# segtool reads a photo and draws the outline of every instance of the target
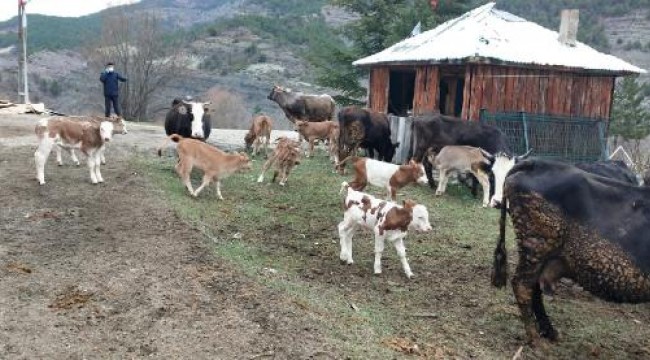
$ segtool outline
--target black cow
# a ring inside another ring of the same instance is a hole
[[[334,121],[336,103],[330,95],[324,94],[320,95],[304,94],[300,92],[295,92],[290,89],[286,89],[276,85],[268,96],[268,99],[277,103],[281,108],[290,122],[294,123],[298,120],[315,122],[328,121]]]
[[[458,118],[437,114],[416,117],[413,122],[411,158],[423,163],[429,184],[433,189],[436,185],[432,176],[432,165],[424,159],[429,148],[438,153],[445,145],[466,145],[480,148],[492,154],[502,153],[511,154],[505,135],[497,127],[473,121],[464,121]],[[475,194],[476,183],[473,185],[473,193]]]
[[[636,175],[623,161],[617,160],[605,160],[603,161],[577,163],[575,166],[590,173],[621,181],[629,184],[638,185],[638,181]]]
[[[650,189],[589,173],[569,164],[539,159],[521,161],[513,167],[506,179],[504,191],[517,240],[519,259],[516,271],[512,280],[512,286],[528,338],[534,345],[539,342],[540,336],[552,340],[557,339],[557,334],[546,314],[543,303],[541,280],[554,281],[562,277],[570,278],[595,295],[607,301],[637,303],[650,301]],[[492,284],[501,287],[505,285],[507,274],[507,261],[505,247],[505,230],[506,206],[501,211],[499,242],[495,250]]]
[[[203,103],[199,102],[190,102],[178,99],[174,99],[172,103],[172,107],[166,115],[165,122],[165,130],[167,135],[177,134],[183,137],[205,140],[209,137],[211,130],[211,120],[207,106],[210,102]]]
[[[340,110],[338,114],[339,128],[339,160],[343,160],[349,156],[354,155],[359,147],[366,149],[370,158],[374,158],[374,152],[377,151],[378,155],[378,160],[382,161],[391,162],[394,156],[399,143],[392,143],[390,125],[387,115],[382,113],[355,106],[348,106]]]

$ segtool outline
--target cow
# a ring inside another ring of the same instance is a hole
[[[552,276],[551,281],[563,276],[571,279],[596,296],[608,301],[634,303],[650,301],[650,240],[647,235],[650,231],[650,189],[589,173],[569,164],[539,159],[529,159],[516,164],[505,180],[504,194],[509,206],[501,207],[500,232],[499,240],[495,250],[492,284],[501,287],[505,285],[507,276],[507,254],[505,250],[505,227],[506,211],[511,215],[518,248],[519,261],[511,283],[528,339],[534,345],[540,344],[541,338],[556,340],[558,335],[545,311],[540,280],[541,276]]]
[[[264,182],[264,174],[275,162],[276,168],[272,180],[274,183],[278,175],[280,175],[279,185],[285,186],[286,182],[291,171],[296,165],[300,164],[300,142],[286,137],[281,137],[276,141],[277,144],[272,155],[265,163],[262,167],[261,172],[257,180],[258,184]]]
[[[370,158],[374,158],[374,152],[377,151],[378,155],[378,160],[382,161],[391,162],[400,143],[392,143],[391,138],[390,124],[387,115],[379,112],[355,106],[349,106],[339,110],[338,117],[340,131],[339,140],[339,159],[344,159],[355,154],[359,147],[366,149]],[[345,168],[341,167],[338,172],[343,172]]]
[[[273,121],[269,116],[262,114],[253,117],[250,129],[245,136],[246,149],[254,155],[258,153],[260,146],[264,146],[264,153],[267,154],[271,134]]]
[[[298,120],[295,123],[295,128],[302,138],[306,139],[309,144],[309,150],[307,157],[313,156],[314,143],[318,140],[323,140],[329,142],[329,152],[332,160],[335,161],[338,154],[335,153],[335,147],[334,143],[338,142],[339,134],[339,124],[332,121],[317,122],[317,123]]]
[[[178,99],[174,99],[172,103],[172,108],[167,112],[165,120],[165,131],[167,135],[177,134],[184,138],[193,138],[201,140],[205,140],[209,137],[211,130],[211,118],[208,112],[209,110],[207,107],[211,102],[191,102]]]
[[[405,200],[401,206],[393,202],[384,201],[367,194],[356,191],[344,181],[341,187],[341,193],[345,193],[343,204],[345,210],[343,219],[338,225],[341,249],[339,258],[343,262],[353,265],[352,250],[352,241],[357,228],[363,228],[374,232],[375,251],[374,274],[381,274],[381,258],[386,240],[393,243],[401,262],[406,277],[410,279],[414,276],[409,265],[406,255],[404,240],[410,230],[421,232],[428,232],[432,230],[429,220],[429,215],[426,207],[411,200]]]
[[[114,124],[113,130],[113,134],[119,134],[126,135],[128,132],[125,121],[120,117],[108,117],[110,118],[95,116],[70,116],[66,119],[82,122],[91,122],[98,125],[103,121],[109,121]],[[70,154],[72,162],[78,167],[80,163],[73,148],[56,145],[56,158],[59,166],[63,166],[62,151],[66,151]],[[104,156],[106,145],[105,147],[100,148],[99,155],[101,165],[106,165],[105,154]]]
[[[320,95],[306,94],[299,92],[295,92],[290,89],[285,88],[275,85],[268,96],[268,99],[277,103],[283,111],[290,122],[295,123],[296,120],[300,120],[313,122],[330,121],[334,121],[336,103],[330,95],[324,94]]]
[[[417,116],[412,123],[412,153],[411,157],[417,161],[423,162],[429,184],[433,189],[436,185],[432,175],[432,164],[424,160],[429,149],[437,153],[446,145],[465,145],[483,149],[491,154],[502,153],[511,154],[505,135],[495,126],[472,121],[464,121],[459,118],[437,114]]]
[[[35,132],[38,139],[38,148],[34,154],[37,173],[37,179],[40,185],[45,185],[44,169],[47,159],[53,147],[78,148],[83,154],[87,156],[87,164],[89,169],[91,181],[94,184],[100,183],[104,181],[100,171],[100,154],[105,144],[111,140],[113,134],[114,126],[113,122],[106,120],[99,123],[89,122],[79,122],[63,117],[52,117],[50,118],[41,119],[35,127]]]
[[[593,174],[621,181],[633,185],[638,185],[636,175],[629,169],[625,163],[621,161],[604,160],[600,161],[580,163],[575,164],[576,167]],[[521,156],[511,156],[504,153],[500,153],[495,155],[492,167],[492,171],[494,175],[495,185],[494,194],[491,199],[490,206],[495,207],[501,206],[503,190],[503,185],[508,172],[512,169],[514,165],[528,157],[532,150]]]
[[[177,149],[179,160],[175,167],[176,171],[185,185],[191,196],[197,197],[201,191],[213,181],[216,182],[217,195],[220,200],[224,199],[221,192],[221,181],[235,173],[244,171],[251,170],[251,162],[247,155],[243,153],[236,153],[230,154],[223,151],[200,140],[189,138],[184,138],[177,134],[173,134],[166,138],[163,144],[158,150],[158,155],[161,156],[163,147],[166,146],[168,141],[178,142]],[[201,184],[195,191],[191,183],[190,176],[193,167],[196,167],[203,171],[203,179]]]
[[[342,160],[342,163],[352,161],[355,174],[355,178],[349,185],[356,191],[363,191],[368,183],[387,190],[387,199],[396,200],[397,191],[408,184],[415,183],[426,184],[427,182],[422,165],[412,160],[407,165],[398,165],[384,162],[372,159],[352,156]]]
[[[493,156],[482,149],[469,146],[457,145],[449,145],[442,148],[439,153],[436,153],[430,148],[427,154],[427,159],[439,172],[439,178],[438,187],[436,191],[437,197],[445,193],[449,171],[456,171],[464,173],[470,172],[479,182],[482,186],[483,190],[483,207],[487,207],[489,203],[490,186],[489,177],[489,173],[492,162]]]

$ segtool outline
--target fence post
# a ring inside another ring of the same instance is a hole
[[[605,136],[605,125],[604,121],[599,121],[598,127],[599,129],[599,135],[601,143],[601,159],[603,160],[607,160],[609,156],[609,145],[606,137]]]
[[[522,120],[524,133],[525,149],[526,147],[525,152],[529,151],[530,149],[529,139],[528,128],[526,113],[526,112],[521,111],[520,114]]]

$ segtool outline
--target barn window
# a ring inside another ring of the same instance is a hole
[[[439,85],[439,109],[441,114],[449,115],[457,117],[461,115],[463,104],[463,96],[465,83],[464,74],[464,68],[457,66],[441,67],[441,75]]]
[[[389,86],[389,90],[388,113],[400,116],[408,116],[412,111],[413,107],[416,73],[413,69],[403,70],[390,70]]]

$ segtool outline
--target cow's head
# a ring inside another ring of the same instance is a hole
[[[256,136],[254,132],[252,131],[248,131],[250,132],[247,132],[244,138],[246,149],[248,152],[252,151],[252,147],[253,143],[255,140]]]
[[[494,194],[491,199],[490,204],[491,207],[500,207],[503,197],[503,190],[505,179],[508,173],[514,166],[518,162],[527,158],[533,150],[531,149],[521,156],[511,156],[501,152],[493,156],[492,172],[494,176]],[[487,157],[488,153],[483,153]]]
[[[252,164],[250,159],[246,153],[242,152],[236,152],[232,154],[236,156],[237,156],[237,172],[244,172],[252,170]]]
[[[309,122],[307,121],[300,120],[296,120],[294,125],[294,129],[297,131],[299,131],[304,128],[307,127]]]
[[[276,100],[278,96],[278,95],[285,92],[285,89],[277,85],[274,85],[270,93],[267,98],[270,100],[274,101],[278,101]]]
[[[114,127],[113,123],[110,121],[102,121],[100,124],[99,129],[100,137],[103,142],[109,142],[112,138]]]
[[[429,221],[429,216],[427,208],[424,205],[418,204],[411,200],[404,200],[403,204],[404,208],[409,209],[412,213],[412,219],[408,227],[411,230],[419,232],[428,232],[432,230],[432,227]]]
[[[120,134],[124,135],[128,134],[128,131],[124,119],[120,117],[118,117],[111,119],[111,123],[112,122],[114,127],[113,130],[113,134]]]
[[[187,110],[191,115],[191,137],[199,139],[204,139],[205,137],[203,127],[204,114],[207,112],[207,107],[211,102],[189,102],[182,100]]]

